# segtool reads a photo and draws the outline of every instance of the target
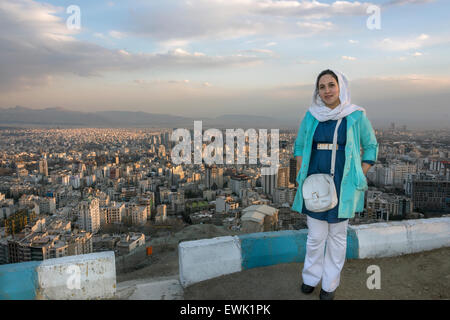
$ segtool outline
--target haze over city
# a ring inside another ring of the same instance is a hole
[[[150,113],[195,118],[240,114],[271,117],[282,125],[287,121],[297,125],[310,103],[316,76],[324,69],[333,68],[342,72],[350,79],[352,102],[365,108],[375,127],[388,128],[392,122],[413,129],[439,129],[448,127],[450,90],[449,59],[450,26],[447,18],[450,7],[448,1],[416,0],[372,1],[236,1],[201,0],[179,1],[59,1],[5,0],[0,3],[0,108],[7,109],[17,106],[34,109],[59,108],[77,112],[94,112],[115,110]],[[380,7],[379,29],[368,27],[371,4]],[[69,27],[74,11],[66,11],[72,4],[80,8],[80,29]]]

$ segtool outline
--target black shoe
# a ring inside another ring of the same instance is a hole
[[[301,291],[306,294],[309,294],[313,292],[315,288],[315,287],[307,285],[303,283],[302,283],[301,287]]]
[[[334,295],[335,291],[331,292],[324,291],[322,288],[320,291],[320,300],[332,300],[334,299]]]

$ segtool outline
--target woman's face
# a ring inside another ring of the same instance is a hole
[[[319,95],[322,100],[325,104],[327,106],[332,109],[338,106],[340,102],[339,99],[339,87],[337,81],[332,75],[326,74],[319,79]]]

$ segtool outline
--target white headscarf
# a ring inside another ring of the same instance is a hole
[[[321,122],[329,120],[337,120],[343,118],[348,115],[357,110],[362,110],[365,114],[366,110],[358,105],[351,104],[351,100],[350,91],[347,78],[341,73],[337,71],[331,70],[338,76],[339,94],[340,104],[336,108],[332,109],[326,106],[320,97],[316,87],[314,91],[312,100],[312,104],[309,109],[310,113],[319,121]]]

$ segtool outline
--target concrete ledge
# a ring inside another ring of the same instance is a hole
[[[58,300],[77,299],[106,299],[114,297],[116,289],[116,281],[115,256],[112,250],[107,252],[103,252],[72,256],[55,259],[44,260],[37,268],[38,278],[38,299]]]
[[[444,218],[436,218],[412,220],[405,221],[405,223],[407,230],[408,245],[411,253],[430,250],[450,246],[450,217],[446,217]]]
[[[300,262],[304,262],[306,253],[306,249],[308,230],[304,229],[301,230],[291,230],[271,232],[267,232],[248,234],[239,236],[241,241],[242,265],[242,269],[248,269],[257,267],[261,267],[285,263]],[[347,230],[347,241],[346,258],[351,259],[358,258],[358,241],[356,234],[353,230]]]
[[[182,242],[178,245],[180,283],[184,287],[194,283],[213,278],[223,275],[241,271],[241,251],[239,237],[226,236],[216,238]]]
[[[305,258],[308,229],[302,230],[292,230],[247,234],[236,237],[221,237],[210,239],[183,242],[179,244],[180,283],[185,287],[191,284],[223,275],[247,269],[267,266],[284,263],[303,262]],[[365,225],[349,226],[347,232],[347,242],[346,259],[358,259],[393,256],[435,249],[450,246],[450,217],[410,220],[371,224]]]
[[[82,255],[71,256],[60,258],[22,263],[10,264],[0,266],[0,299],[21,300],[47,299],[54,300],[81,299],[106,299],[114,297],[116,289],[116,281],[115,260],[114,251],[105,252]]]
[[[0,300],[33,300],[36,296],[36,289],[38,286],[38,275],[36,271],[37,266],[42,262],[38,261],[33,261],[29,262],[10,264],[0,265]]]
[[[287,231],[267,232],[249,234],[238,236],[241,242],[242,258],[242,269],[247,269],[272,265],[283,263],[299,262],[304,261],[306,250],[307,230],[285,230]]]
[[[408,252],[408,244],[405,225],[398,222],[393,222],[389,223],[375,223],[367,225],[349,226],[349,228],[355,232],[358,240],[358,245],[359,249],[358,254],[358,258],[366,258],[390,256],[400,255]]]
[[[355,232],[358,240],[359,248],[358,258],[365,258],[386,257],[399,255],[435,249],[442,247],[450,246],[450,217],[442,218],[420,219],[400,221],[396,221],[385,223],[376,223],[367,225],[349,226],[349,228]]]

